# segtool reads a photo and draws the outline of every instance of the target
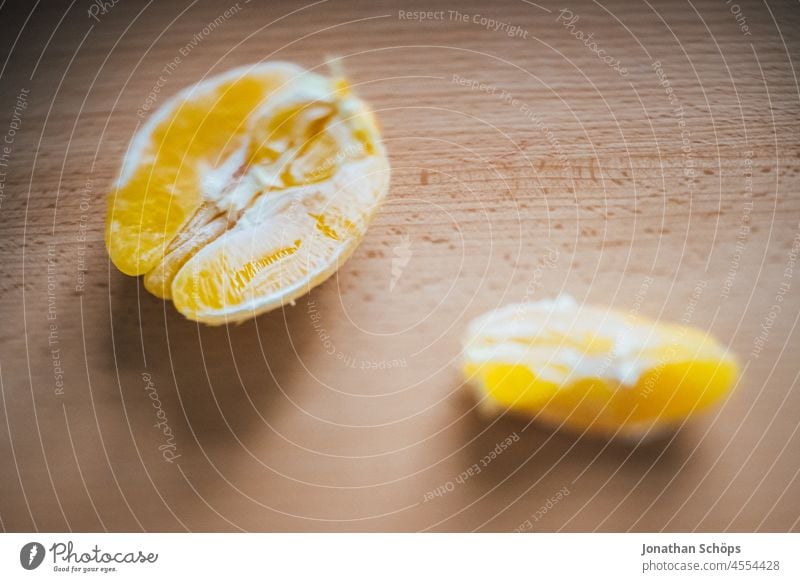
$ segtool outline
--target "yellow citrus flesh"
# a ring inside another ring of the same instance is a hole
[[[289,302],[329,277],[354,250],[388,190],[389,165],[374,118],[365,104],[354,96],[344,80],[327,78],[286,63],[268,63],[236,70],[190,87],[161,107],[135,136],[116,186],[110,197],[106,241],[111,259],[124,274],[145,276],[145,287],[155,295],[172,300],[177,309],[188,318],[213,324],[242,320]]]
[[[465,340],[463,371],[468,380],[478,388],[483,405],[496,409],[517,411],[550,424],[584,432],[640,436],[660,427],[675,425],[724,397],[734,383],[738,374],[736,360],[710,336],[692,327],[664,324],[596,307],[580,306],[567,296],[557,300],[508,306],[486,314],[472,322]]]

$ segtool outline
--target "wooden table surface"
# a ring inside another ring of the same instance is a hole
[[[800,529],[800,403],[797,324],[800,313],[800,112],[797,74],[800,11],[796,2],[654,1],[445,3],[433,0],[414,3],[326,1],[308,5],[262,1],[90,3],[4,2],[0,8],[0,171],[1,265],[0,525],[5,530],[509,531],[522,528],[537,531],[783,531]],[[197,79],[246,63],[281,58],[315,69],[337,54],[359,91],[378,111],[393,169],[390,198],[352,259],[331,279],[292,306],[235,327],[196,326],[110,265],[104,246],[105,197],[148,102],[158,104]],[[482,419],[457,370],[460,337],[469,318],[499,305],[561,294],[709,329],[739,355],[743,377],[725,404],[662,441],[636,446],[549,432],[516,418]],[[512,445],[491,454],[508,437]]]

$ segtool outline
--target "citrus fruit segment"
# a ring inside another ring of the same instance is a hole
[[[278,194],[262,198],[246,211],[238,223],[191,258],[179,271],[172,284],[172,299],[177,308],[189,318],[212,323],[249,317],[253,310],[268,310],[292,300],[327,278],[350,256],[365,232],[380,199],[382,189],[375,189],[376,176],[385,175],[385,165],[374,157],[350,163],[323,185],[313,184],[290,188]]]
[[[579,305],[571,297],[563,296],[557,299],[525,304],[510,305],[487,313],[472,322],[464,339],[463,370],[466,378],[478,391],[482,406],[496,410],[518,411],[549,424],[582,432],[629,435],[642,435],[654,429],[676,424],[721,399],[735,382],[738,373],[735,358],[705,332],[686,326],[665,324],[603,308]]]
[[[388,190],[389,166],[374,116],[343,79],[325,77],[286,63],[268,63],[238,69],[194,85],[164,104],[134,136],[119,178],[109,199],[106,240],[111,259],[124,274],[144,276],[145,288],[161,298],[172,299],[177,309],[191,319],[213,324],[242,320],[287,303],[329,277],[356,247]]]

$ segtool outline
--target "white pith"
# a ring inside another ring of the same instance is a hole
[[[644,373],[660,365],[669,363],[668,343],[656,322],[597,307],[581,306],[569,295],[561,295],[558,299],[508,305],[480,316],[471,322],[464,340],[464,360],[470,364],[501,363],[526,365],[540,378],[563,386],[582,378],[600,378],[629,388],[636,386]],[[574,347],[571,343],[585,341],[589,337],[609,342],[612,348],[597,354],[590,354],[579,345]],[[725,355],[710,342],[698,356],[719,358]]]

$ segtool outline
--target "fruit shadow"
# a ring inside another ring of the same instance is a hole
[[[176,419],[177,429],[186,433],[183,440],[199,444],[229,442],[232,437],[241,442],[254,432],[263,431],[282,410],[274,404],[290,390],[292,370],[301,365],[297,359],[314,335],[303,308],[287,306],[238,324],[208,326],[185,319],[171,304],[147,293],[140,280],[118,274],[112,282],[110,342],[123,390],[131,394],[132,401],[146,406],[150,403],[142,398],[143,374],[148,374],[157,388],[159,401],[169,416]],[[192,445],[186,454],[191,457]]]
[[[655,435],[645,439],[606,438],[577,433],[547,426],[516,414],[507,413],[488,418],[474,409],[468,417],[466,433],[476,435],[464,453],[465,464],[478,463],[483,470],[480,475],[481,489],[488,491],[501,484],[510,485],[514,490],[542,484],[544,490],[556,489],[564,484],[590,476],[604,481],[612,477],[634,483],[646,474],[656,478],[670,478],[691,453],[691,439],[685,434],[692,429]],[[464,393],[463,400],[474,402],[472,394]]]

